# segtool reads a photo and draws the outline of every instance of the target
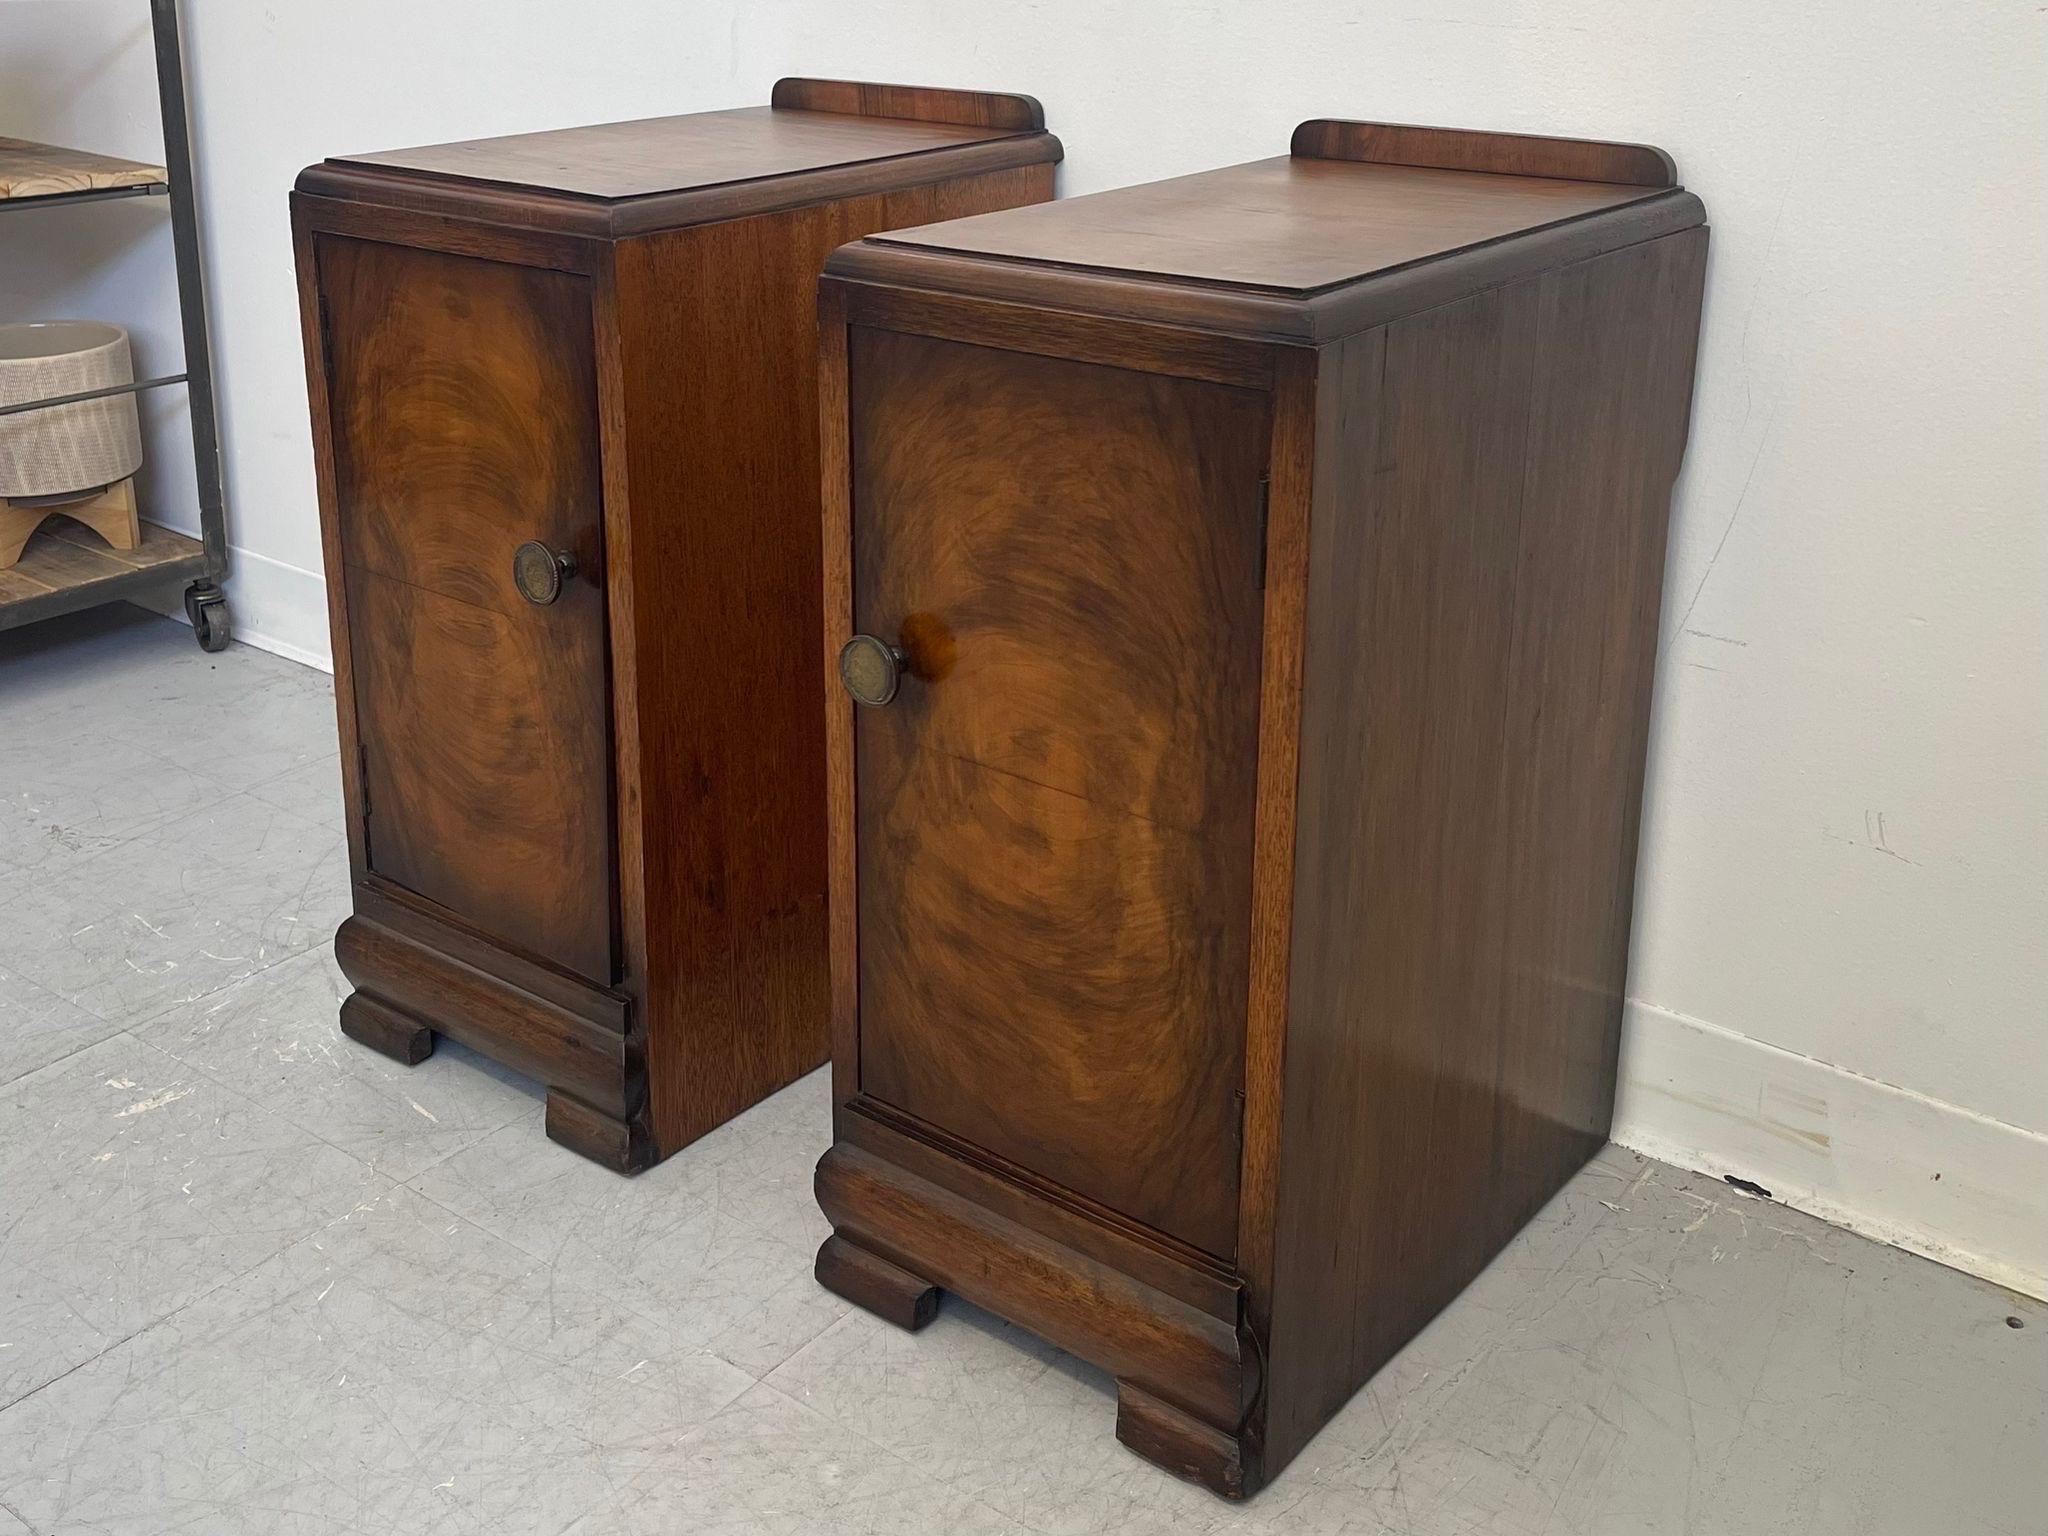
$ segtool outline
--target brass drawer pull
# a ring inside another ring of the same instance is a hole
[[[515,550],[512,565],[513,581],[522,597],[536,605],[545,606],[556,602],[566,581],[576,573],[577,563],[573,553],[552,551],[539,541],[526,541]]]
[[[870,635],[860,634],[849,640],[839,653],[838,668],[843,685],[856,703],[870,707],[884,707],[896,696],[908,656],[902,648],[890,645]]]

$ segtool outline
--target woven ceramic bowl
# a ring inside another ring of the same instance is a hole
[[[0,498],[17,499],[92,492],[132,476],[142,463],[142,450],[135,397],[131,394],[0,417]],[[129,337],[121,327],[102,322],[65,320],[0,325],[0,405],[77,393],[134,381]]]

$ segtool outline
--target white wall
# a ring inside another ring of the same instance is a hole
[[[1619,1135],[1668,1157],[1762,1181],[1783,1197],[2039,1292],[2048,1284],[2048,659],[2048,386],[2044,388],[2048,14],[2021,0],[1680,4],[1641,0],[1461,0],[1433,6],[1050,0],[986,7],[908,0],[842,7],[822,0],[358,1],[188,0],[243,631],[297,653],[323,652],[315,516],[284,202],[294,172],[327,153],[760,101],[777,74],[810,73],[1019,89],[1039,96],[1068,147],[1064,195],[1281,152],[1296,119],[1340,115],[1648,140],[1670,149],[1715,227],[1700,385],[1671,554]],[[24,97],[12,62],[0,69],[0,132],[27,132],[126,73],[135,0],[0,3],[0,51],[21,31],[101,28]]]

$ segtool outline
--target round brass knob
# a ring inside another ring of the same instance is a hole
[[[857,634],[839,652],[838,667],[843,685],[856,703],[870,707],[884,707],[896,696],[902,673],[908,661],[907,652],[869,635]]]
[[[554,603],[560,595],[565,581],[576,573],[577,563],[572,553],[553,551],[539,541],[526,541],[515,550],[512,565],[513,581],[522,597],[534,604],[544,606]]]

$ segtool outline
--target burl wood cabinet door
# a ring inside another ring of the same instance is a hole
[[[317,247],[328,360],[336,491],[345,570],[356,716],[361,745],[368,869],[438,904],[496,941],[606,985],[613,980],[612,853],[598,423],[589,283],[578,275],[325,236]],[[513,578],[514,551],[531,540],[576,562],[551,603],[529,601]]]
[[[855,629],[906,649],[910,671],[890,704],[855,712],[860,1090],[1098,1205],[1222,1258],[1235,1252],[1260,634],[1266,396],[1243,389],[858,328],[850,338]]]

